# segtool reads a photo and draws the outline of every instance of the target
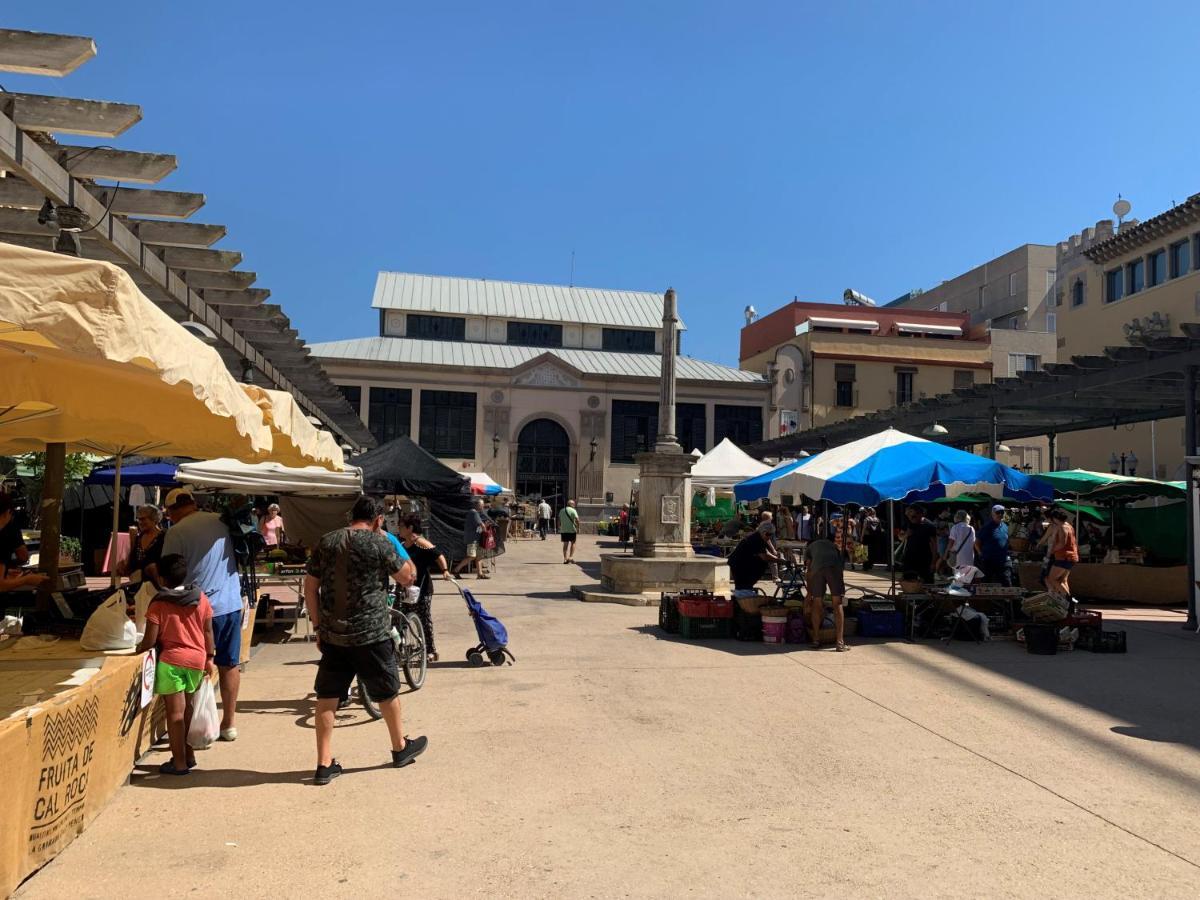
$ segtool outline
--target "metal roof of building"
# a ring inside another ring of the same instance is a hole
[[[372,305],[376,308],[441,314],[491,316],[527,320],[657,329],[662,325],[663,295],[657,293],[587,288],[402,273],[384,271],[379,273]]]
[[[545,348],[483,343],[426,340],[394,337],[369,337],[310,345],[313,355],[325,360],[342,360],[423,366],[448,366],[458,368],[511,370],[544,355],[552,356],[586,375],[659,379],[661,371],[660,355],[576,349]],[[677,361],[677,376],[680,380],[752,384],[767,384],[760,374],[680,355]]]

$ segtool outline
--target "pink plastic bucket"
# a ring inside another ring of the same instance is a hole
[[[762,639],[764,643],[773,644],[780,644],[784,643],[787,627],[787,618],[764,615],[762,618]]]

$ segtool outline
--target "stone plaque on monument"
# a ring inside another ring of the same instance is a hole
[[[677,525],[681,523],[681,504],[680,497],[676,495],[666,495],[661,498],[661,511],[660,520],[662,524],[670,524]]]

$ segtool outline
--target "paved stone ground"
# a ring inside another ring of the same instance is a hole
[[[1200,730],[1195,691],[1200,679],[1200,640],[1179,631],[1179,613],[1119,613],[1129,634],[1129,655],[1030,657],[1010,642],[987,645],[861,641],[847,654],[727,642],[691,643],[659,634],[654,609],[582,604],[567,597],[580,567],[561,565],[557,542],[512,544],[495,580],[469,583],[510,629],[516,667],[469,669],[460,655],[475,638],[460,601],[444,591],[435,602],[443,661],[405,705],[409,732],[429,734],[431,749],[410,769],[389,769],[385,729],[355,710],[342,717],[335,747],[348,773],[328,787],[312,787],[313,747],[309,701],[316,651],[308,642],[261,646],[245,673],[239,740],[201,753],[201,769],[184,779],[137,773],[86,833],[18,892],[22,900],[119,896],[429,896],[600,897],[629,896],[1196,897],[1200,876]],[[596,539],[586,538],[578,553],[589,576],[598,571]]]

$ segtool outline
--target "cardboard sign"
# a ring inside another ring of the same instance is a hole
[[[156,650],[152,648],[144,655],[141,683],[140,708],[145,709],[153,699],[156,667]]]

